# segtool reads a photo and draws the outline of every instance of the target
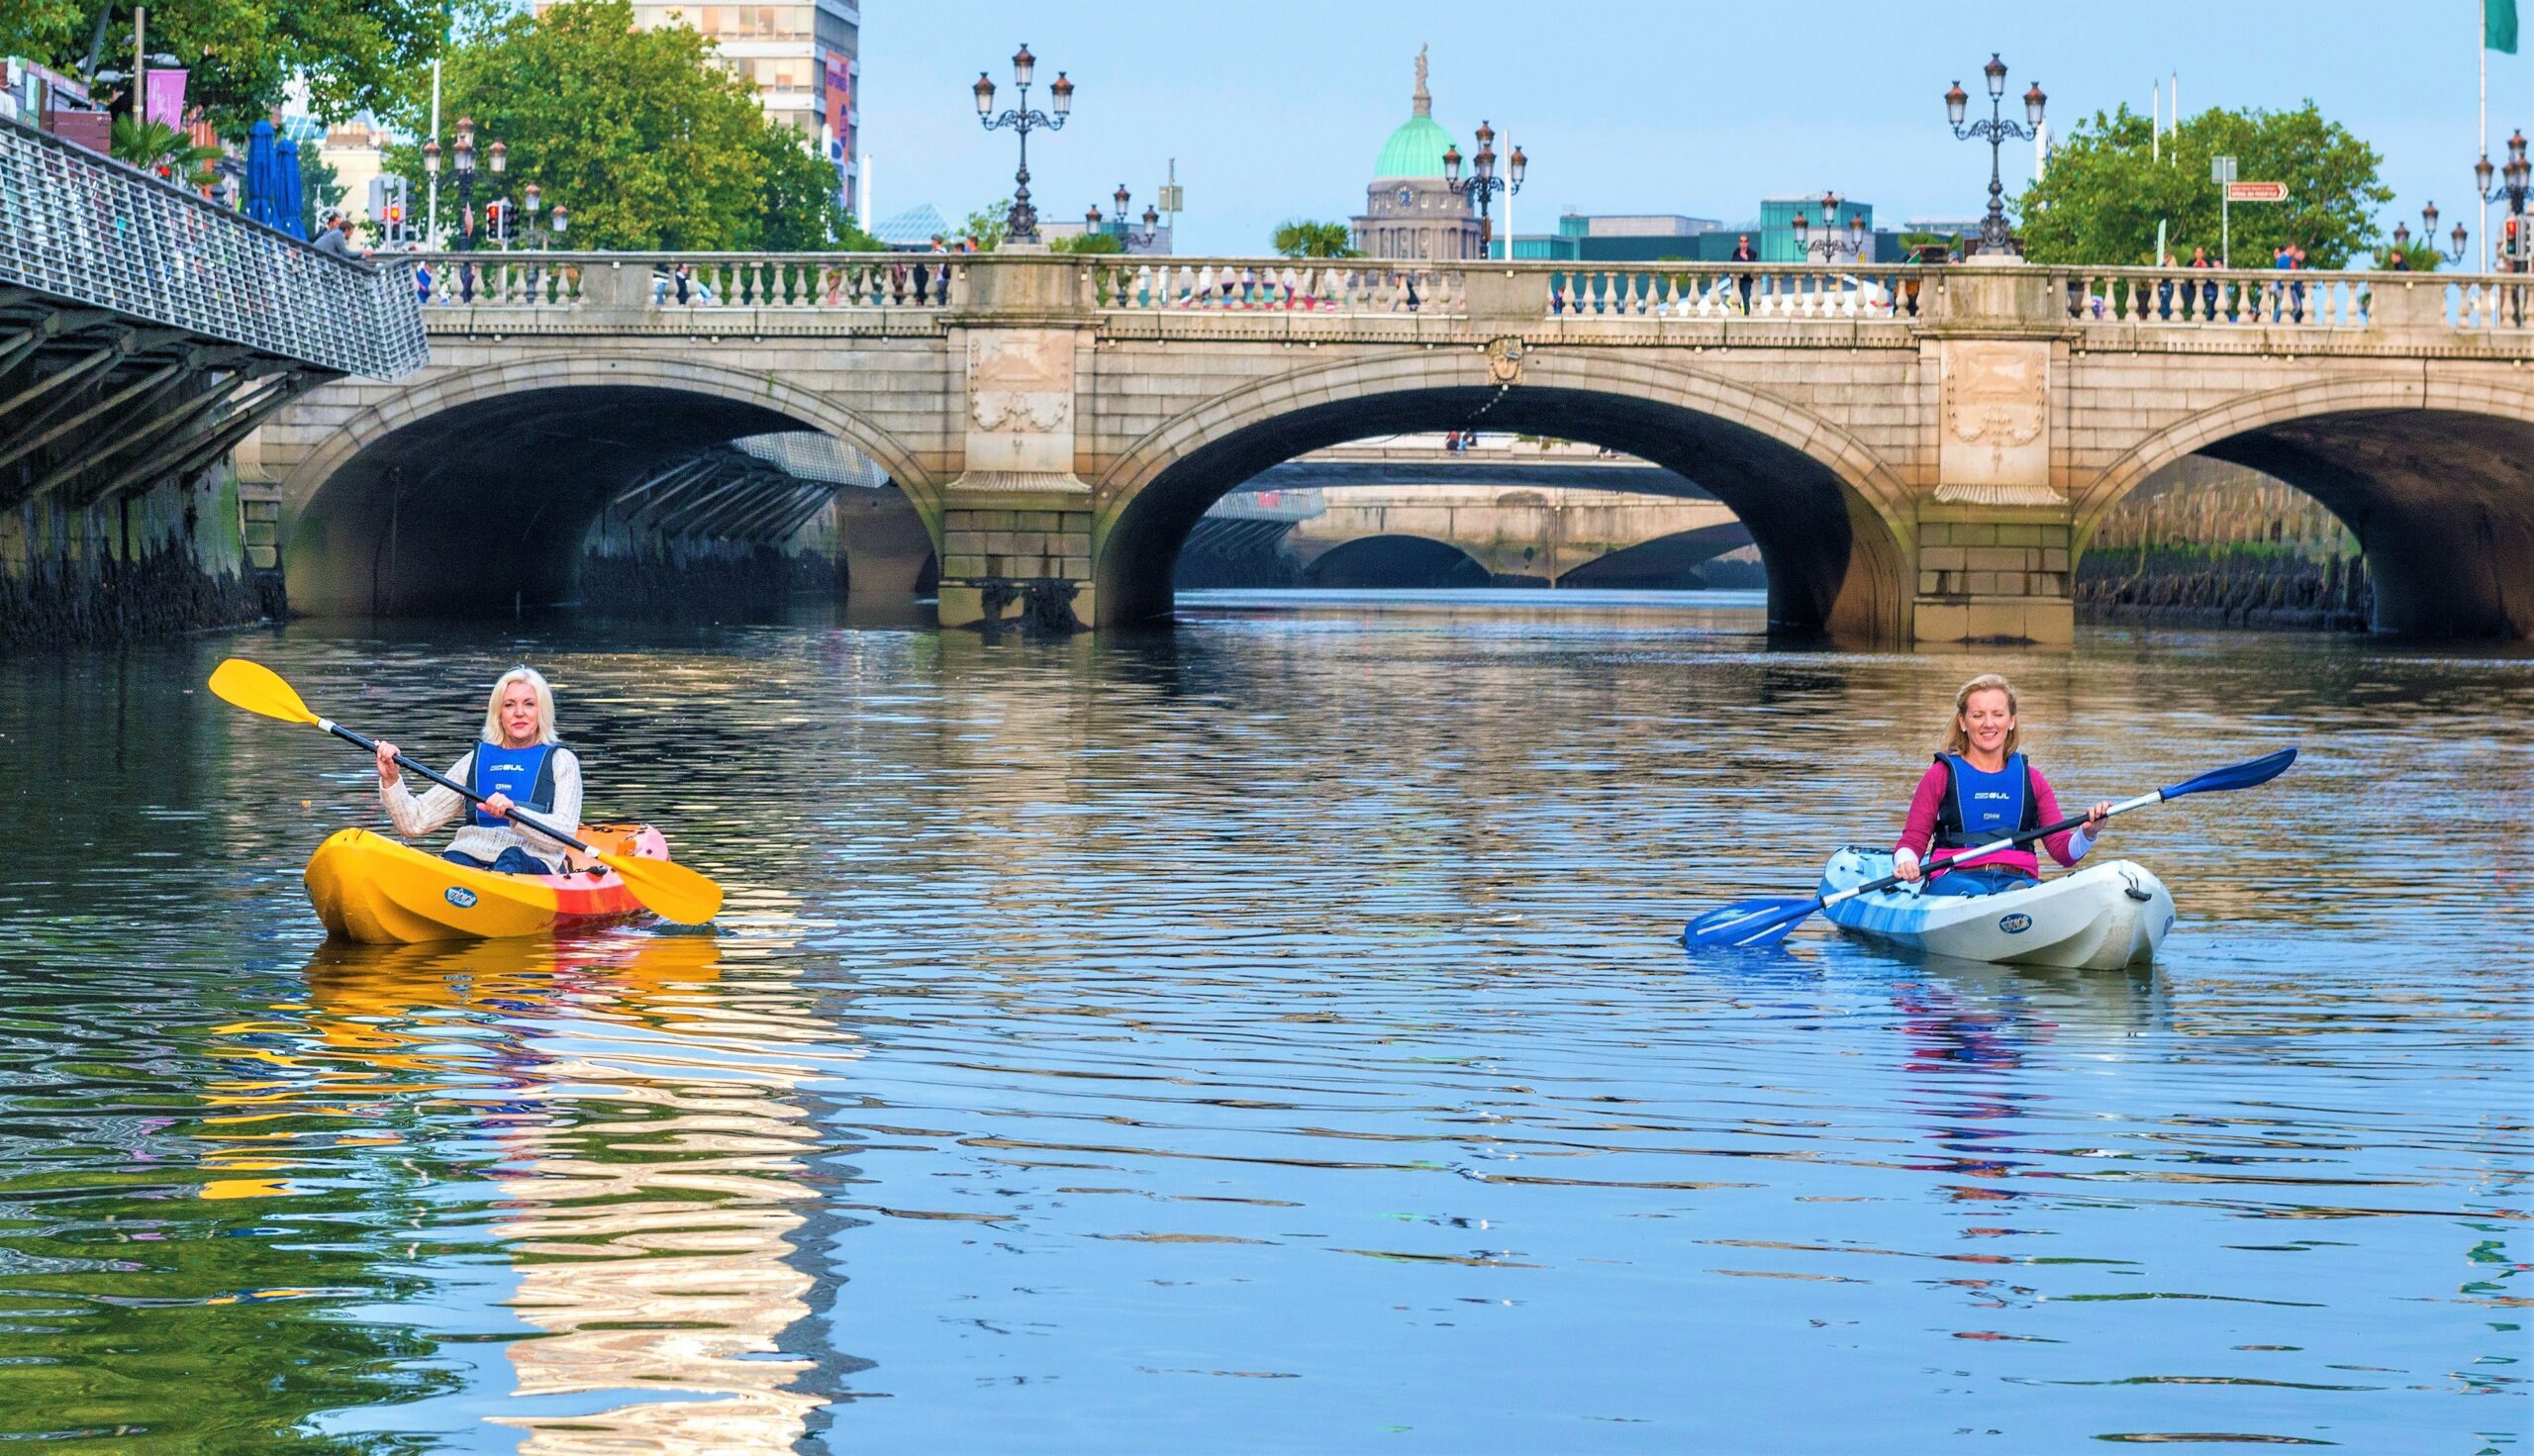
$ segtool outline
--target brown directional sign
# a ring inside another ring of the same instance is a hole
[[[2276,203],[2285,201],[2288,194],[2287,184],[2277,181],[2233,181],[2225,184],[2225,201],[2232,202]]]

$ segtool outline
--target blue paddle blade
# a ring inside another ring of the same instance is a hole
[[[2289,747],[2247,762],[2209,771],[2161,791],[2162,797],[2167,800],[2197,793],[2244,789],[2265,783],[2283,774],[2298,755],[2296,747]]]
[[[1747,900],[1699,917],[1686,925],[1682,939],[1688,948],[1744,948],[1764,946],[1783,940],[1797,924],[1818,908],[1818,900],[1810,898],[1778,897]]]

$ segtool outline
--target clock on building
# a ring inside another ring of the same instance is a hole
[[[1396,199],[1400,205],[1404,207],[1413,205],[1415,196],[1414,191],[1412,187],[1403,186],[1396,191]]]

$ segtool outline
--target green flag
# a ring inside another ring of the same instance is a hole
[[[2516,53],[2518,37],[2515,0],[2484,0],[2485,40],[2485,49],[2507,53]]]

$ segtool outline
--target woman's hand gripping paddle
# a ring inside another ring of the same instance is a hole
[[[515,809],[507,816],[511,821],[584,852],[618,873],[639,904],[668,920],[688,924],[708,922],[719,912],[725,895],[719,886],[698,871],[669,860],[598,852],[573,834]],[[231,658],[220,663],[208,682],[214,694],[240,709],[285,722],[313,726],[374,754],[375,741],[312,713],[292,686],[267,667],[246,659]],[[403,769],[481,805],[484,797],[399,753],[394,761]]]
[[[1754,948],[1778,943],[1803,920],[1827,906],[1902,883],[1897,873],[1816,898],[1776,897],[1743,901],[1698,918],[1685,926],[1684,943],[1691,948]],[[2189,795],[2251,788],[2280,776],[2294,760],[2298,751],[2292,746],[2247,762],[2213,770],[2187,781],[2112,805],[2105,818]],[[1945,865],[1952,868],[2082,825],[2087,820],[2083,815],[2014,834],[1946,860]]]

